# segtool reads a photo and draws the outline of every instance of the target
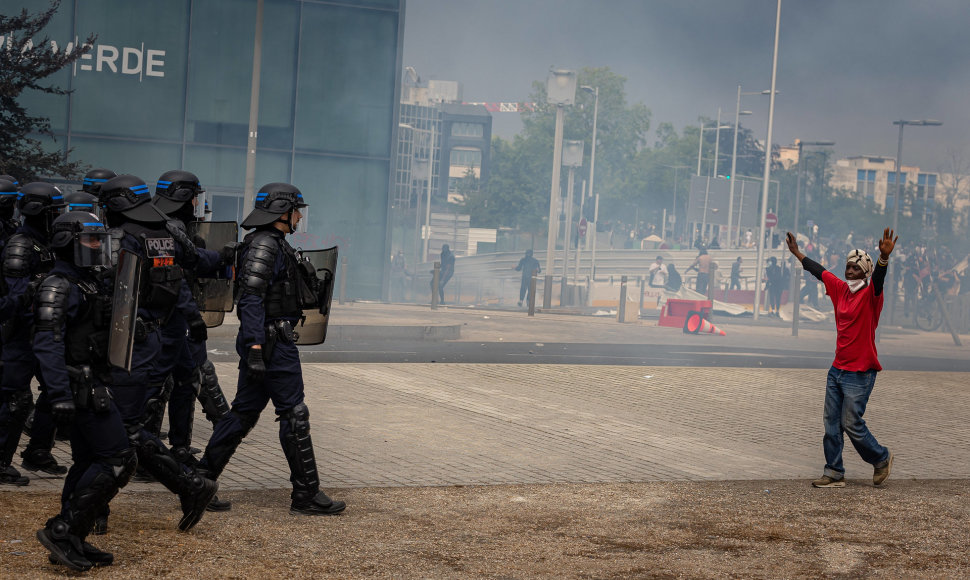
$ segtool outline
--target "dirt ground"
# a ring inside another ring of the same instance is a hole
[[[806,480],[405,488],[363,488],[331,490],[333,496],[348,502],[348,511],[337,517],[290,516],[287,490],[228,492],[220,495],[235,502],[230,513],[210,513],[189,533],[177,532],[177,499],[164,492],[123,492],[113,501],[110,533],[89,538],[96,546],[115,553],[116,564],[82,574],[94,578],[732,578],[954,578],[970,576],[970,485],[966,480],[893,481],[880,490],[859,479],[840,489],[812,489]],[[4,578],[51,578],[74,573],[48,563],[46,551],[33,536],[57,507],[54,494],[0,489],[0,575]]]

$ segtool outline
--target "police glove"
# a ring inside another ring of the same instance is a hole
[[[32,310],[34,300],[39,283],[39,281],[31,281],[17,299],[17,310],[24,311]]]
[[[219,252],[219,262],[221,266],[235,265],[237,250],[241,244],[238,242],[228,242]]]
[[[191,319],[188,323],[188,336],[191,341],[198,343],[203,342],[207,340],[207,328],[205,323],[201,316]]]
[[[253,381],[257,382],[262,381],[266,371],[266,369],[262,354],[262,349],[250,347],[247,354],[246,366],[248,377]]]
[[[51,414],[56,423],[60,425],[67,425],[72,422],[76,411],[76,407],[74,401],[69,399],[70,400],[59,401],[50,403],[51,410]]]

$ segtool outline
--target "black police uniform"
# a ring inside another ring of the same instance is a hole
[[[122,487],[126,485],[137,464],[135,452],[129,445],[126,428],[106,385],[111,376],[107,360],[107,352],[111,307],[111,292],[91,270],[58,258],[49,274],[39,286],[35,299],[34,348],[55,414],[65,414],[71,419],[70,440],[74,463],[65,479],[60,512],[38,532],[38,539],[51,551],[50,560],[82,572],[94,565],[110,564],[114,557],[85,542],[98,516]],[[106,232],[93,214],[74,212],[61,217],[54,227],[64,224],[77,230]]]
[[[193,467],[180,463],[156,435],[145,428],[146,404],[159,393],[150,390],[150,380],[161,345],[160,325],[178,308],[184,308],[190,298],[180,264],[190,262],[197,257],[194,252],[188,256],[183,251],[183,246],[163,224],[168,218],[151,205],[148,187],[141,179],[130,175],[119,175],[102,184],[100,201],[109,223],[113,246],[142,258],[141,286],[138,290],[139,302],[130,372],[120,369],[113,370],[111,384],[115,402],[127,427],[131,444],[137,451],[139,464],[169,490],[179,495],[183,513],[178,529],[186,530],[194,526],[204,513],[205,506],[216,493],[217,484],[202,477]]]
[[[34,415],[30,442],[21,454],[24,467],[57,475],[66,473],[67,469],[57,464],[51,454],[56,427],[51,416],[45,381],[41,377],[39,363],[30,344],[32,315],[28,308],[33,290],[54,264],[54,257],[48,245],[50,221],[64,205],[60,192],[52,185],[38,182],[25,185],[21,191],[17,204],[25,216],[25,223],[6,241],[0,261],[6,293],[0,300],[0,317],[4,347],[2,352],[3,374],[0,384],[0,483],[26,485],[28,481],[10,465],[32,407]],[[34,407],[30,383],[36,375],[40,386],[38,398]]]
[[[190,293],[187,304],[175,310],[161,328],[162,350],[156,361],[150,380],[153,384],[161,384],[160,399],[150,404],[152,415],[147,427],[157,434],[160,429],[166,400],[169,408],[169,440],[173,452],[181,462],[194,462],[190,448],[196,397],[202,402],[207,418],[214,423],[226,416],[230,408],[219,385],[214,366],[207,360],[205,342],[207,335],[206,326]],[[194,219],[192,200],[203,191],[197,176],[187,171],[174,170],[163,173],[158,180],[152,204],[171,218],[177,227],[184,231],[186,221]],[[222,254],[202,247],[195,241],[198,257],[193,268],[184,268],[185,278],[191,287],[198,276],[210,277],[235,255],[230,251]],[[190,312],[191,319],[183,315],[183,311]]]
[[[211,477],[218,477],[242,440],[256,424],[263,409],[272,399],[280,426],[279,436],[291,473],[291,512],[313,515],[339,514],[346,507],[344,502],[332,500],[320,490],[310,432],[309,411],[304,402],[304,383],[293,328],[302,315],[303,301],[300,290],[303,269],[299,267],[295,250],[285,241],[285,234],[274,226],[280,217],[306,205],[298,189],[289,184],[273,183],[262,187],[256,197],[256,208],[243,222],[242,227],[256,230],[245,237],[239,252],[237,282],[239,293],[237,312],[241,323],[235,348],[240,357],[237,391],[228,416],[216,425],[199,466]],[[284,228],[293,229],[291,220]]]

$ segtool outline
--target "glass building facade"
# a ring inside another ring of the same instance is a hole
[[[71,157],[89,165],[137,175],[153,186],[158,176],[169,169],[184,169],[197,174],[208,193],[215,220],[241,220],[252,208],[244,206],[257,8],[257,0],[167,0],[163,2],[134,2],[130,0],[65,0],[44,33],[55,51],[71,50],[91,34],[97,35],[91,51],[74,64],[48,78],[49,84],[71,90],[67,96],[26,93],[21,101],[30,114],[50,118],[56,139],[49,147],[72,151]],[[291,235],[291,243],[309,249],[340,245],[340,256],[348,258],[347,297],[380,299],[384,291],[390,245],[387,233],[396,140],[405,0],[263,0],[255,186],[277,181],[295,183],[309,203],[308,233]],[[36,13],[47,5],[30,0],[0,0],[0,13],[11,16],[25,8]]]

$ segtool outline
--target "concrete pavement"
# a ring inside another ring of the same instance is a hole
[[[457,309],[359,303],[334,306],[333,327],[457,326],[462,341],[538,341],[649,344],[703,341],[712,345],[792,345],[821,355],[819,367],[810,369],[704,368],[586,365],[432,364],[305,364],[304,377],[321,482],[325,488],[679,480],[809,479],[822,473],[821,414],[826,372],[835,341],[831,323],[802,328],[798,338],[790,337],[790,326],[718,319],[728,336],[687,336],[676,329],[658,328],[650,321],[622,325],[609,318],[547,314],[529,318],[521,311]],[[966,373],[947,372],[919,373],[888,370],[880,373],[866,417],[872,431],[896,456],[892,478],[970,478],[970,382]],[[289,488],[288,470],[279,445],[274,414],[269,410],[241,446],[220,481],[224,490]],[[879,352],[919,353],[942,361],[967,355],[967,348],[954,347],[948,335],[886,329]],[[872,472],[846,444],[847,478],[868,479]],[[227,397],[235,392],[236,364],[216,364]],[[22,490],[59,490],[63,480],[29,473],[33,482]],[[212,430],[198,411],[194,443],[201,448]],[[59,442],[55,453],[62,462],[70,461],[67,445]],[[129,490],[158,489],[151,484],[131,483]],[[235,332],[232,324],[218,332]]]

